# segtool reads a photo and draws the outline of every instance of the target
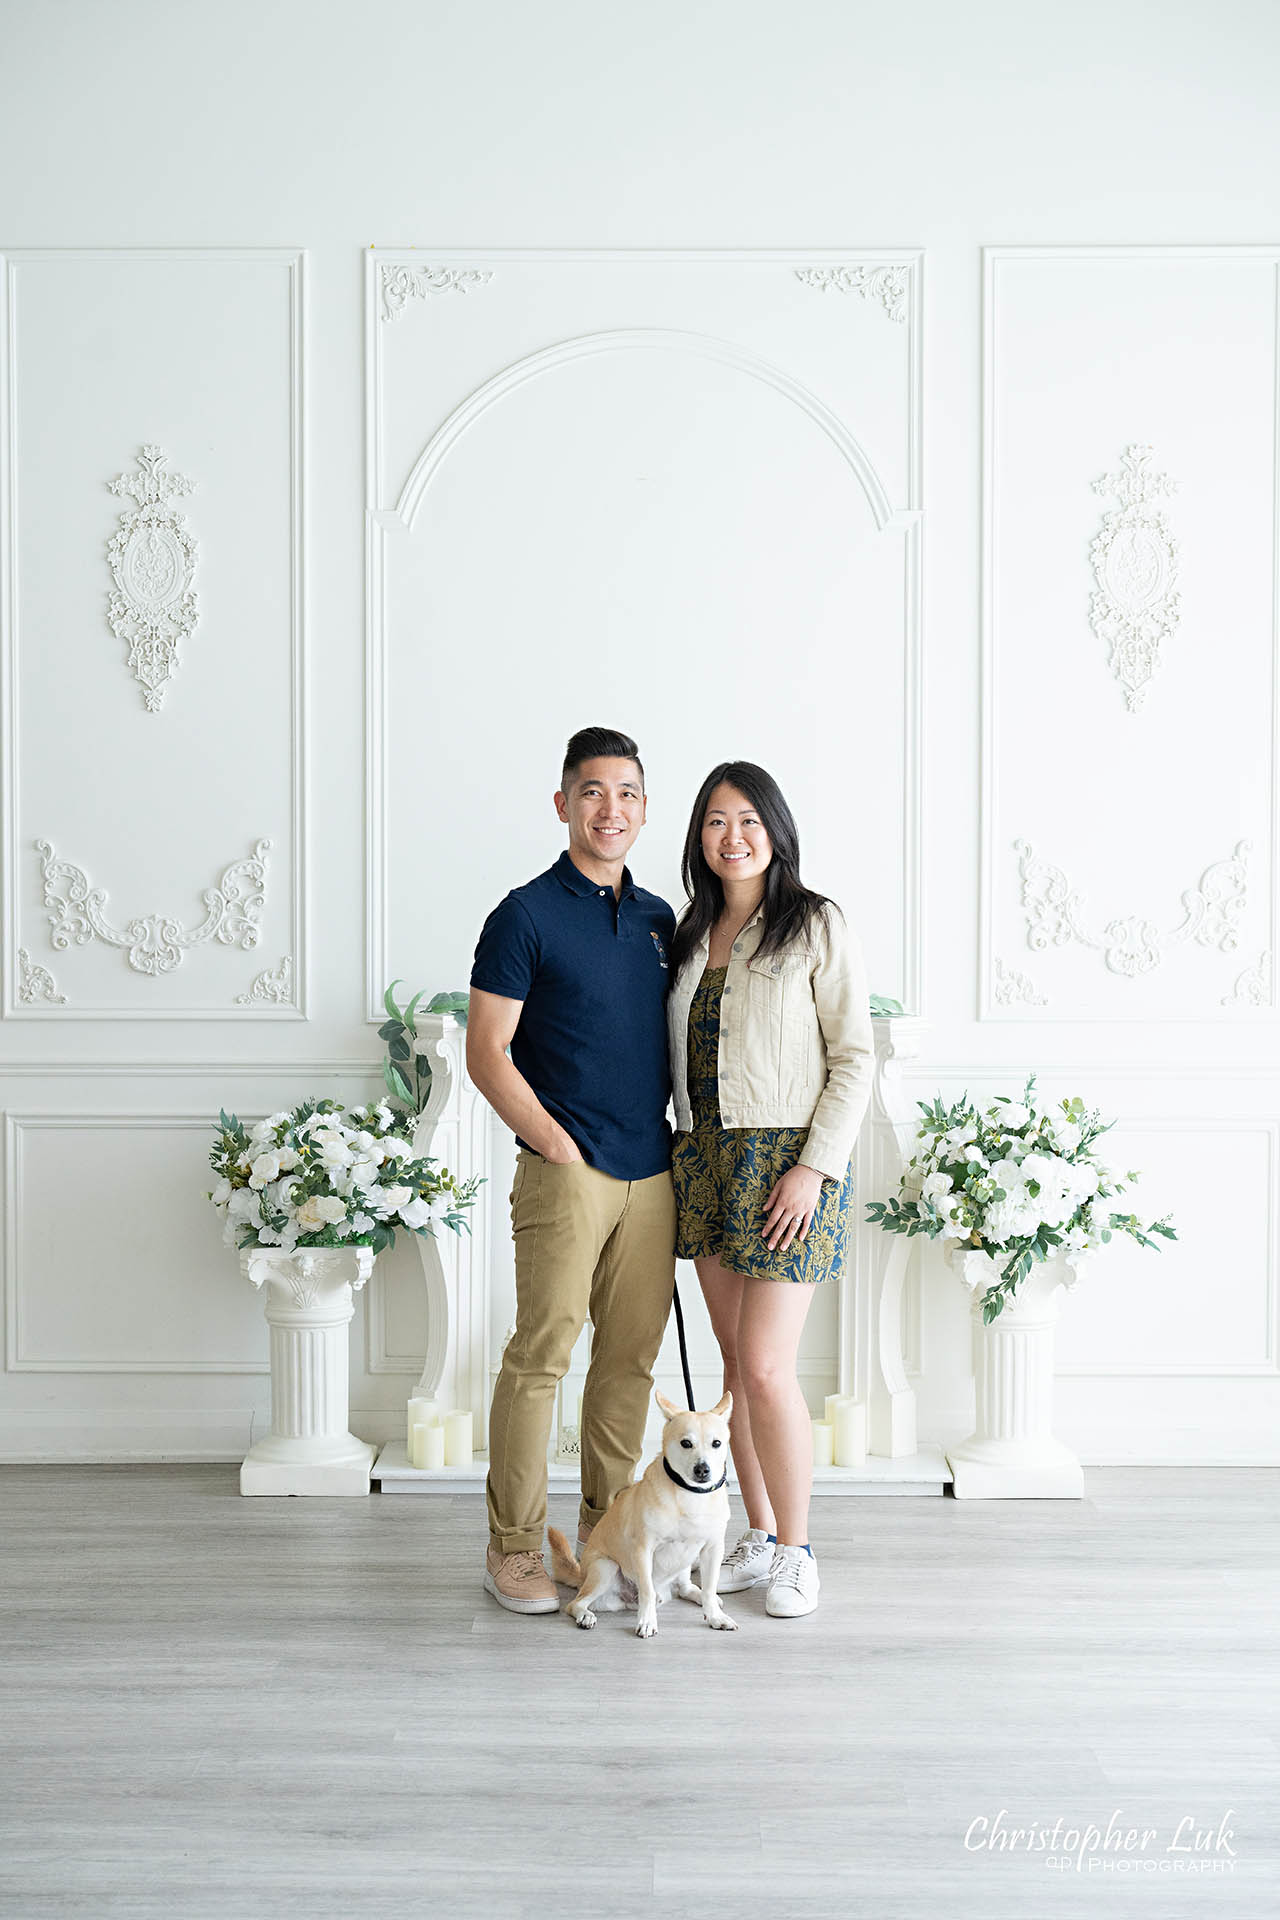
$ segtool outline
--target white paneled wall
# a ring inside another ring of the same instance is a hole
[[[1273,160],[1280,35],[1273,9],[1233,0],[1213,12],[1086,0],[1066,17],[989,0],[906,10],[822,0],[785,16],[758,0],[643,9],[386,4],[367,20],[334,1],[211,8],[141,0],[129,9],[25,10],[0,74],[0,589],[0,1100],[5,1144],[0,1458],[237,1458],[266,1414],[267,1329],[204,1200],[210,1120],[378,1086],[382,986],[461,987],[482,914],[562,846],[550,799],[568,732],[601,721],[638,735],[651,787],[636,876],[673,898],[690,797],[714,760],[740,754],[771,767],[796,806],[808,872],[860,925],[876,988],[929,1022],[904,1078],[919,1098],[1017,1090],[1027,1072],[1114,1115],[1140,1213],[1174,1212],[1181,1238],[1156,1254],[1119,1244],[1070,1298],[1060,1327],[1059,1428],[1084,1460],[1275,1460],[1277,1377],[1277,349],[1280,177]],[[382,1258],[352,1325],[352,1426],[371,1440],[395,1433],[427,1339],[416,1249]],[[907,1291],[905,1336],[924,1442],[959,1438],[972,1415],[967,1295],[926,1248]],[[811,1394],[835,1384],[832,1302],[815,1303],[802,1359]],[[494,1337],[510,1287],[504,1183],[490,1191]],[[159,148],[124,137],[139,101],[167,103]],[[708,1329],[686,1273],[698,1369],[714,1371]]]

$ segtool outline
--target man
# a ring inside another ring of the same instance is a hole
[[[519,1613],[556,1612],[560,1602],[541,1558],[547,1495],[546,1458],[556,1390],[589,1312],[594,1332],[582,1406],[579,1541],[585,1539],[618,1490],[631,1481],[640,1455],[656,1357],[674,1294],[675,1213],[666,1112],[670,1089],[665,1022],[667,953],[675,918],[667,902],[635,886],[624,861],[645,820],[647,802],[636,743],[625,734],[593,726],[570,739],[554,806],[569,835],[568,849],[548,871],[508,894],[483,925],[471,974],[467,1064],[475,1085],[516,1135],[519,1151],[511,1202],[516,1274],[516,1317],[489,1413],[488,1532],[484,1586],[502,1606]]]

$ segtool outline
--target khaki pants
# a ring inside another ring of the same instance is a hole
[[[516,1324],[505,1351],[490,1410],[487,1503],[491,1543],[498,1551],[541,1550],[546,1519],[547,1457],[556,1390],[589,1312],[594,1329],[582,1410],[580,1524],[587,1529],[600,1519],[616,1492],[632,1480],[642,1447],[655,1361],[671,1307],[674,1287],[675,1204],[669,1172],[627,1183],[579,1162],[558,1165],[521,1149],[511,1197],[516,1276]]]

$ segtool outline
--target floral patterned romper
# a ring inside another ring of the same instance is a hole
[[[690,1005],[688,1036],[688,1087],[692,1111],[692,1131],[673,1136],[672,1173],[678,1210],[677,1258],[715,1257],[731,1272],[764,1279],[812,1284],[838,1277],[846,1260],[853,1193],[852,1162],[841,1184],[824,1183],[806,1240],[794,1238],[786,1251],[768,1248],[762,1233],[766,1199],[779,1178],[801,1158],[809,1129],[792,1127],[725,1129],[720,1122],[717,1069],[721,1003],[727,968],[706,968]]]

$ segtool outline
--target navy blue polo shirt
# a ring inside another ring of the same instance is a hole
[[[666,1171],[670,1165],[670,1131],[666,1117],[670,1089],[665,1004],[669,983],[667,952],[676,925],[673,911],[661,897],[636,887],[625,868],[620,898],[582,874],[565,851],[551,869],[508,894],[486,919],[476,949],[470,985],[524,1003],[511,1045],[511,1059],[544,1106],[568,1132],[589,1164],[616,1178],[635,1181]]]

